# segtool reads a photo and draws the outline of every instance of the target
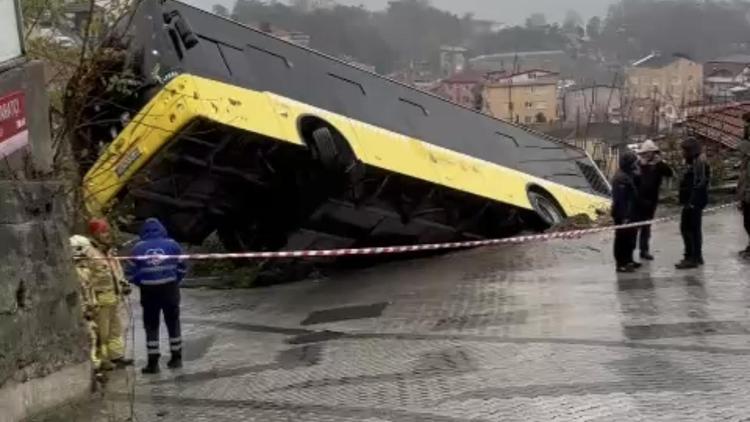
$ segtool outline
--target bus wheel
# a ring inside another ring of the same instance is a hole
[[[313,152],[315,157],[326,169],[337,172],[345,171],[355,160],[354,155],[348,149],[343,139],[338,139],[328,127],[323,126],[316,129],[312,132],[313,148]]]
[[[566,216],[564,212],[559,205],[549,194],[535,190],[530,190],[528,194],[531,205],[538,216],[546,225],[553,226],[562,222],[565,220]]]

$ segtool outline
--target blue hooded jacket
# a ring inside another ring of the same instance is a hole
[[[138,286],[155,286],[181,282],[186,273],[186,266],[184,261],[170,256],[183,255],[182,247],[174,240],[168,237],[167,231],[158,219],[150,218],[142,226],[140,232],[140,240],[132,249],[130,256],[154,256],[154,258],[135,259],[130,261],[126,269],[126,275],[130,282]]]

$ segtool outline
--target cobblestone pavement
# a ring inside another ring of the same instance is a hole
[[[131,398],[138,421],[445,421],[750,421],[750,370],[749,263],[741,261],[736,254],[746,243],[738,213],[729,210],[706,218],[706,268],[678,273],[672,265],[680,258],[681,246],[676,223],[655,228],[654,242],[657,261],[635,274],[617,277],[611,261],[611,237],[603,235],[578,240],[470,251],[448,256],[390,264],[315,281],[248,291],[184,290],[184,337],[186,341],[186,369],[149,378],[138,375],[128,387],[116,382],[109,396],[110,406],[128,408]],[[142,364],[144,349],[139,322],[135,331],[137,357]]]

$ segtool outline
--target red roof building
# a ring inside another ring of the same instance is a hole
[[[702,138],[707,141],[716,143],[731,149],[737,149],[740,141],[744,138],[744,122],[742,116],[750,112],[750,102],[743,102],[717,107],[713,107],[707,111],[689,116],[686,123],[689,132]]]

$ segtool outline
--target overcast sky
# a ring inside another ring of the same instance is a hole
[[[474,13],[477,18],[488,19],[511,24],[523,23],[526,17],[532,13],[539,12],[545,13],[549,21],[560,21],[564,18],[566,11],[572,9],[577,11],[585,20],[594,15],[604,16],[611,1],[607,0],[430,0],[434,6],[459,14],[470,12]],[[383,9],[387,4],[389,0],[337,0],[340,4],[355,5],[362,5],[371,9]],[[222,4],[231,9],[236,0],[187,0],[188,3],[209,9],[216,3]]]

